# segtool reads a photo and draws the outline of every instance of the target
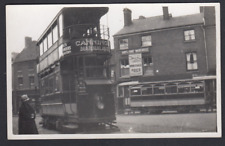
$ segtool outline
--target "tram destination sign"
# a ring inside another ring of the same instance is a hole
[[[63,44],[63,54],[65,55],[73,53],[84,52],[110,52],[109,42],[108,40],[100,39],[84,38],[86,39],[79,39],[73,40],[69,42]]]
[[[101,51],[110,51],[109,45],[109,41],[108,40],[98,39],[89,38],[85,38],[85,39],[74,40],[73,45],[75,45],[75,48],[79,49],[80,52],[86,52]]]

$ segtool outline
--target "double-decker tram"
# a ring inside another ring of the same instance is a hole
[[[58,129],[68,126],[75,125],[78,129],[88,127],[110,125],[106,127],[114,127],[115,119],[115,110],[113,90],[112,88],[113,84],[111,77],[111,70],[109,60],[111,56],[109,37],[109,31],[107,27],[100,25],[100,18],[108,12],[108,7],[73,7],[68,8],[63,8],[54,19],[37,42],[40,48],[40,55],[38,67],[38,73],[40,81],[41,107],[43,122],[44,127],[54,126]]]
[[[162,113],[163,111],[174,110],[172,111],[182,112],[199,111],[203,109],[208,112],[209,108],[212,112],[216,107],[216,76],[205,76],[201,77],[193,77],[192,79],[174,80],[167,81],[147,82],[142,83],[136,82],[125,82],[118,85],[118,98],[124,98],[124,104],[126,111],[130,112],[139,111],[142,113]]]

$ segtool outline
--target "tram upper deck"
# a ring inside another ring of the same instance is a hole
[[[100,24],[100,20],[102,16],[108,12],[108,7],[69,7],[67,8],[63,8],[56,16],[41,36],[38,41],[37,45],[39,46],[40,50],[39,64],[37,68],[38,73],[44,70],[56,62],[62,57],[73,54],[73,55],[80,54],[90,53],[94,52],[99,53],[110,53],[109,31],[107,27]]]

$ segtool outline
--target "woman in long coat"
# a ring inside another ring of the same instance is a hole
[[[21,97],[22,103],[19,110],[19,125],[18,123],[19,127],[19,132],[17,133],[22,134],[38,134],[38,132],[35,122],[35,112],[34,110],[29,103],[29,97],[26,95],[22,95]]]

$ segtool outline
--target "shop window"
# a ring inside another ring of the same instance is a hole
[[[141,41],[142,39],[142,45],[143,47],[148,46],[152,46],[152,42],[151,35],[147,35],[149,36],[142,36]]]
[[[186,55],[187,69],[188,70],[197,70],[198,68],[197,60],[197,56],[196,53],[187,53]]]
[[[129,64],[128,59],[122,59],[120,62],[121,76],[129,76]]]
[[[191,41],[195,40],[195,31],[193,30],[186,30],[185,32],[184,30],[184,35],[185,41]]]
[[[119,46],[121,50],[128,49],[128,39],[120,39],[119,42]]]
[[[152,59],[153,58],[149,56],[147,57],[143,57],[143,67],[144,75],[154,75],[153,66]]]

